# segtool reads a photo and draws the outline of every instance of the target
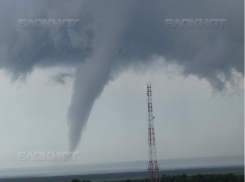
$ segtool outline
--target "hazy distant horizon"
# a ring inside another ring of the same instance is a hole
[[[4,169],[0,169],[0,178],[7,177],[18,177],[23,176],[27,177],[34,176],[52,176],[75,175],[98,174],[114,173],[129,172],[134,172],[147,171],[147,161],[130,161],[126,162],[118,162],[106,163],[75,165],[65,165],[64,163],[60,165],[49,166],[37,167],[31,167]],[[191,169],[200,168],[225,167],[240,166],[244,166],[244,156],[217,156],[215,157],[188,158],[182,159],[174,159],[158,160],[159,165],[160,167],[160,171],[165,170]]]

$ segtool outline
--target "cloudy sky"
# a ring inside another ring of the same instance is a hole
[[[52,165],[48,163],[19,162],[17,156],[18,151],[80,151],[77,163],[81,164],[144,160],[148,158],[147,129],[147,110],[146,83],[151,80],[153,92],[153,110],[155,117],[155,125],[158,159],[165,159],[220,156],[232,156],[243,155],[244,151],[243,129],[244,111],[243,79],[244,73],[244,23],[244,1],[234,0],[210,0],[199,2],[195,0],[149,1],[111,1],[107,0],[101,1],[13,1],[1,0],[0,12],[0,135],[1,141],[0,150],[1,168]],[[22,30],[18,23],[18,19],[80,19],[76,29],[50,28],[35,29],[31,27]],[[174,29],[168,29],[165,24],[165,19],[226,19],[224,27],[183,29],[178,26]]]

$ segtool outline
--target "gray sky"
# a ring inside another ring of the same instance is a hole
[[[48,165],[43,163],[20,163],[16,158],[17,151],[65,151],[72,150],[81,151],[78,163],[92,163],[139,160],[146,160],[148,155],[147,147],[147,135],[146,81],[152,81],[157,148],[157,154],[159,159],[239,155],[243,155],[243,120],[244,116],[243,97],[243,79],[244,71],[243,54],[244,50],[243,39],[243,1],[213,0],[198,3],[194,0],[181,1],[109,1],[45,1],[1,1],[0,12],[0,21],[2,25],[0,29],[0,99],[1,121],[0,135],[2,139],[0,157],[3,161],[1,168],[17,166]],[[65,19],[72,18],[80,20],[77,29],[19,29],[17,21],[21,18]],[[166,29],[164,23],[167,18],[209,19],[214,18],[226,19],[224,29]]]

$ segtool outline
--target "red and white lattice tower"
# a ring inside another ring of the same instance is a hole
[[[160,182],[159,177],[159,169],[157,161],[156,148],[155,135],[154,128],[154,124],[153,120],[154,118],[153,114],[152,101],[152,96],[151,85],[150,83],[148,84],[147,82],[147,87],[148,105],[148,137],[149,155],[148,174],[148,182]]]

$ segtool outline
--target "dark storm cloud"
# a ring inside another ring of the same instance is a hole
[[[61,5],[63,13],[59,12],[59,1],[53,1],[53,3],[46,1],[41,2],[25,1],[20,2],[18,1],[12,1],[10,2],[1,2],[1,18],[2,25],[0,29],[0,37],[1,41],[0,46],[0,67],[8,70],[13,73],[13,79],[16,79],[20,76],[22,76],[32,71],[34,67],[47,67],[59,65],[75,65],[80,62],[84,61],[86,57],[89,57],[92,53],[91,41],[93,36],[93,31],[89,26],[89,17],[81,14],[79,15],[82,22],[79,26],[79,29],[71,29],[67,30],[63,29],[21,29],[18,25],[18,19],[26,18],[27,19],[63,19],[72,16],[65,13],[66,4]]]
[[[199,78],[207,79],[214,89],[220,91],[224,89],[226,81],[233,82],[232,69],[243,74],[244,69],[243,62],[243,29],[243,1],[235,0],[215,0],[199,1],[193,0],[149,1],[129,0],[121,1],[112,1],[106,0],[103,1],[2,1],[0,9],[0,20],[1,24],[0,33],[0,68],[5,69],[13,73],[13,80],[30,72],[36,67],[47,67],[60,65],[77,67],[72,99],[68,113],[68,118],[70,126],[70,147],[73,151],[77,146],[95,100],[102,92],[104,87],[108,81],[117,70],[125,69],[138,63],[149,64],[154,56],[164,57],[167,63],[177,63],[183,67],[183,75],[195,75]],[[80,19],[77,29],[42,29],[38,30],[28,29],[18,29],[17,22],[19,18],[65,19],[69,18]],[[164,23],[166,19],[184,19],[226,19],[224,29],[166,29]]]

